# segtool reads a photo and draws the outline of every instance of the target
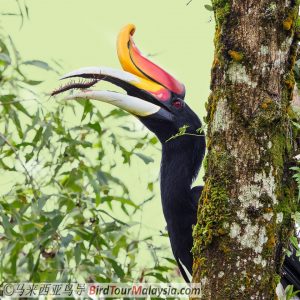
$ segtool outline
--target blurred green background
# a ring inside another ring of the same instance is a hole
[[[137,45],[144,54],[184,83],[186,87],[186,100],[202,119],[205,114],[204,104],[209,95],[210,69],[213,58],[213,40],[214,26],[212,13],[204,8],[205,2],[196,0],[191,1],[185,0],[155,0],[151,1],[143,0],[128,0],[124,1],[116,0],[105,1],[95,0],[31,0],[27,2],[29,10],[29,17],[21,27],[21,20],[16,16],[2,15],[0,24],[12,38],[17,48],[22,54],[23,60],[40,59],[56,67],[57,73],[29,66],[24,72],[34,80],[44,80],[40,85],[35,86],[36,93],[45,95],[41,101],[44,106],[51,107],[56,100],[51,99],[46,95],[57,87],[59,75],[80,67],[89,66],[108,66],[116,68],[120,68],[116,53],[116,38],[120,29],[128,23],[134,23],[137,28],[134,38]],[[160,145],[143,149],[144,154],[150,157],[155,161],[146,164],[136,156],[132,157],[130,165],[124,164],[121,156],[117,157],[113,151],[105,156],[106,161],[115,161],[116,166],[111,170],[112,174],[122,180],[129,189],[129,195],[133,202],[138,203],[145,201],[149,195],[147,189],[149,182],[154,182],[153,190],[155,197],[145,205],[142,211],[133,216],[133,221],[142,222],[139,232],[141,236],[153,235],[158,237],[152,243],[165,243],[165,248],[171,258],[167,239],[160,239],[159,232],[164,231],[165,223],[161,208],[159,186]],[[118,131],[118,126],[127,126],[131,129],[130,136],[143,136],[147,131],[131,116],[119,119],[105,120],[105,127]],[[18,180],[18,174],[1,171],[1,195],[7,193]],[[17,2],[10,0],[1,0],[1,13],[8,13],[18,12]],[[65,121],[71,126],[81,125],[81,114],[74,118],[74,114],[68,112]],[[105,104],[93,103],[102,113],[108,113],[113,107]],[[140,249],[140,265],[146,265],[149,261],[148,254]],[[28,101],[25,106],[29,113],[35,113],[37,103]],[[96,86],[102,89],[109,88],[109,84],[101,83]],[[201,183],[202,172],[196,183]],[[58,98],[60,105],[65,103]]]

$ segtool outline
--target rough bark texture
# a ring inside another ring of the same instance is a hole
[[[298,5],[297,1],[281,0],[212,0],[216,22],[215,43],[215,57],[212,68],[211,93],[207,106],[207,119],[208,127],[207,140],[208,150],[204,191],[200,200],[197,224],[194,229],[194,256],[193,281],[202,283],[203,295],[202,299],[209,300],[240,299],[276,299],[275,288],[280,279],[280,268],[284,255],[284,248],[293,229],[291,213],[297,209],[295,193],[296,188],[291,177],[290,167],[294,148],[293,133],[289,118],[290,105],[294,84],[293,67],[297,50],[298,26]]]

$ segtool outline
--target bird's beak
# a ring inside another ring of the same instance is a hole
[[[119,59],[123,69],[126,71],[136,75],[148,81],[157,83],[158,85],[152,87],[148,87],[148,91],[161,101],[167,101],[171,99],[171,94],[176,94],[179,98],[183,99],[185,95],[185,89],[184,85],[177,81],[174,77],[152,62],[143,56],[135,44],[132,37],[135,31],[135,27],[132,23],[123,28],[119,34],[117,42],[117,50]],[[147,88],[146,86],[142,86],[142,88]]]
[[[183,100],[185,92],[185,87],[169,74],[143,56],[133,42],[132,36],[135,30],[135,26],[130,24],[124,27],[119,34],[117,42],[117,50],[119,59],[124,71],[119,70],[106,67],[90,67],[78,69],[63,76],[61,79],[78,78],[83,78],[83,81],[77,82],[73,81],[52,92],[53,96],[69,90],[79,89],[80,91],[66,97],[66,99],[76,99],[80,98],[97,100],[110,103],[121,108],[139,117],[144,117],[152,115],[172,120],[172,114],[170,111],[170,106],[174,97],[179,98]],[[120,87],[126,91],[127,95],[115,92],[91,90],[91,87],[101,80],[107,81]]]

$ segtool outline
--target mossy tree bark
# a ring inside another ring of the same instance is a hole
[[[208,151],[206,165],[205,185],[198,211],[198,221],[194,229],[194,255],[193,282],[202,282],[203,300],[231,299],[276,299],[275,289],[280,277],[280,267],[284,257],[284,249],[293,230],[291,213],[297,209],[296,190],[290,169],[295,145],[289,114],[294,83],[293,68],[297,51],[298,25],[298,2],[291,0],[212,0],[216,22],[215,43],[215,57],[212,68],[211,91],[207,107],[207,118],[208,128],[207,139]]]

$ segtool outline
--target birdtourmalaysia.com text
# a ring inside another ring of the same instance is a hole
[[[173,297],[182,298],[197,297],[201,296],[201,288],[200,284],[170,283],[30,283],[3,283],[3,296],[14,297],[20,297],[35,298],[41,296],[52,296],[57,298],[68,297],[95,297],[95,296],[103,298],[110,297],[132,297],[141,298],[150,296],[151,297],[157,297],[166,298]]]

